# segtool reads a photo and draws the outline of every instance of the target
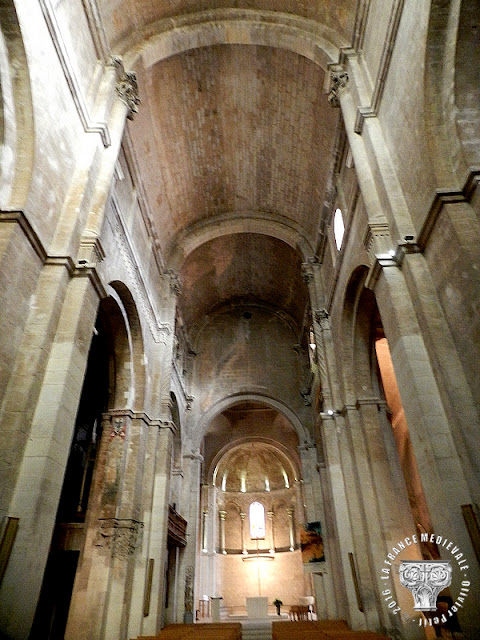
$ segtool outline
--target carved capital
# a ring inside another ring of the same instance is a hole
[[[181,292],[181,282],[180,277],[178,273],[172,269],[166,269],[164,272],[164,277],[168,280],[171,292],[178,296]]]
[[[369,222],[364,237],[364,246],[369,256],[372,264],[374,262],[377,255],[389,254],[393,247],[389,226],[387,222],[380,221],[378,222]]]
[[[341,92],[347,88],[349,79],[347,71],[340,65],[335,65],[330,68],[328,99],[329,102],[332,107],[340,107],[340,102],[339,97]]]
[[[128,108],[127,118],[133,121],[134,114],[138,112],[138,106],[141,102],[139,95],[137,79],[135,73],[126,71],[121,57],[116,56],[111,59],[116,72],[117,80],[116,91],[120,98]]]
[[[106,255],[99,237],[94,232],[86,231],[81,239],[78,257],[78,264],[96,264],[102,261]]]
[[[110,438],[120,437],[121,439],[125,438],[126,424],[125,417],[119,416],[111,416],[111,423]]]
[[[314,280],[314,274],[313,270],[312,265],[311,263],[302,263],[302,274],[303,280],[307,285],[312,283]]]
[[[132,519],[122,519],[110,518],[99,521],[99,528],[96,541],[95,546],[102,547],[110,550],[112,558],[117,558],[125,560],[135,552],[135,549],[140,545],[143,527],[143,523]]]
[[[315,320],[319,325],[322,331],[324,330],[328,330],[330,328],[329,313],[324,309],[320,309],[322,310],[314,310],[314,316]]]
[[[200,453],[196,452],[191,452],[183,455],[183,458],[186,459],[199,462],[199,463],[203,463],[204,459],[202,455]]]
[[[312,402],[312,400],[311,393],[307,390],[301,390],[301,392],[300,392],[304,402],[305,407],[306,406],[311,406]]]

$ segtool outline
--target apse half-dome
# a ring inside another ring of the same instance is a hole
[[[292,464],[285,455],[274,446],[263,442],[249,442],[233,447],[222,457],[215,470],[214,483],[217,488],[224,492],[239,492],[243,493],[260,492],[269,492],[292,487],[296,479]]]

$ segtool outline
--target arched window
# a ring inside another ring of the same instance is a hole
[[[345,230],[344,225],[343,217],[341,209],[337,208],[334,215],[334,232],[335,242],[338,250],[340,250],[343,241],[344,231]]]
[[[254,502],[250,504],[249,511],[250,533],[250,539],[261,539],[265,538],[265,510],[263,505],[259,502]]]

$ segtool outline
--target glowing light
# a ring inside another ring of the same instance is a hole
[[[334,215],[334,234],[337,250],[340,250],[343,240],[345,228],[343,219],[342,212],[339,208],[337,208]]]
[[[263,505],[259,502],[254,502],[250,504],[249,511],[250,531],[250,535],[251,539],[261,539],[265,538],[265,509]]]
[[[246,479],[244,474],[243,473],[240,479],[240,491],[244,493],[246,493]]]

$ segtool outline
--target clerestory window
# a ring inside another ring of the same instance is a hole
[[[343,240],[345,230],[344,225],[343,217],[341,209],[337,208],[334,215],[334,234],[337,250],[340,250]]]

